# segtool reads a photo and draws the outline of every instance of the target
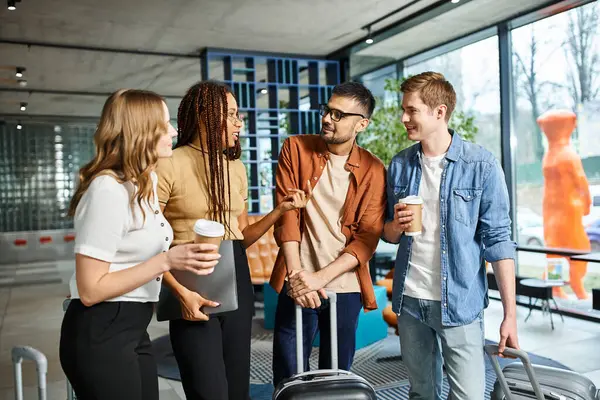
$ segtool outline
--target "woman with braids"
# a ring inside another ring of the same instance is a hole
[[[172,237],[171,227],[161,213],[156,193],[157,179],[154,169],[159,159],[172,156],[172,139],[175,135],[166,105],[156,93],[138,90],[119,90],[106,100],[94,138],[97,155],[80,170],[80,182],[70,205],[69,215],[74,216],[76,265],[70,284],[71,301],[63,319],[60,342],[60,360],[63,369],[80,400],[97,399],[159,400],[156,365],[151,352],[151,344],[146,330],[152,316],[154,303],[158,302],[162,275],[171,269],[186,270],[199,274],[206,274],[217,264],[218,255],[210,253],[216,246],[189,244],[168,248]]]
[[[192,242],[194,238],[193,226],[197,219],[207,219],[221,222],[226,228],[225,240],[233,240],[239,309],[209,317],[200,311],[203,306],[219,306],[180,285],[171,274],[166,273],[157,314],[159,320],[170,319],[170,339],[179,368],[183,387],[188,400],[249,400],[251,323],[254,309],[253,292],[245,250],[266,232],[284,212],[306,206],[307,197],[302,191],[291,189],[288,196],[270,213],[253,225],[249,225],[246,205],[248,188],[245,166],[239,158],[241,154],[239,136],[243,123],[239,116],[236,99],[228,87],[217,82],[207,81],[196,84],[188,90],[179,107],[178,114],[178,140],[172,158],[160,161],[157,171],[159,176],[158,197],[165,216],[174,228],[174,245]]]

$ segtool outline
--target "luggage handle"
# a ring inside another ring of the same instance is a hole
[[[337,369],[338,358],[337,331],[337,294],[329,290],[324,291],[330,301],[330,320],[331,342],[331,369]],[[297,369],[297,374],[300,374],[304,372],[303,341],[302,307],[296,303],[296,347]]]
[[[538,400],[545,400],[544,392],[543,392],[535,375],[535,372],[528,356],[526,352],[521,350],[506,347],[502,354],[509,357],[519,358],[520,359],[529,378],[536,396]],[[504,393],[506,400],[512,400],[513,397],[508,384],[497,359],[495,355],[499,353],[498,345],[486,345],[484,348],[492,364],[497,376],[501,387]]]
[[[16,400],[23,400],[22,362],[25,359],[35,361],[38,375],[38,389],[39,399],[46,400],[46,378],[48,367],[47,357],[40,351],[29,346],[17,346],[12,348],[11,354],[14,367],[15,395]]]
[[[326,371],[312,371],[300,373],[295,375],[293,379],[299,379],[301,380],[306,377],[310,377],[311,379],[319,377],[338,376],[355,376],[351,372],[340,370],[334,370],[330,371],[324,370]]]

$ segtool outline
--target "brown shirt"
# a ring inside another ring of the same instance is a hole
[[[158,188],[158,197],[161,205],[165,205],[164,214],[173,229],[174,237],[172,245],[192,242],[194,238],[193,227],[197,219],[211,219],[209,215],[209,200],[206,176],[208,174],[204,160],[205,155],[196,144],[190,144],[173,150],[173,157],[160,159],[156,171],[159,177]],[[230,227],[233,233],[226,232],[225,240],[242,240],[243,236],[239,228],[238,217],[243,213],[248,195],[248,185],[245,167],[241,160],[229,161],[229,171],[231,191],[231,203],[229,208],[231,213]],[[226,188],[225,199],[228,197]]]
[[[377,305],[369,271],[368,263],[375,251],[383,231],[386,202],[386,176],[384,164],[371,153],[355,144],[346,163],[346,169],[352,174],[343,209],[341,221],[342,231],[346,239],[345,247],[342,252],[353,255],[359,261],[359,267],[355,271],[359,282],[363,305],[366,310],[376,309]],[[276,193],[278,203],[284,198],[289,188],[299,188],[307,192],[307,181],[310,180],[313,187],[315,187],[326,165],[329,154],[326,144],[319,135],[299,135],[288,138],[284,143],[280,152],[276,178]],[[279,247],[285,242],[292,241],[301,242],[305,227],[304,210],[293,210],[285,213],[276,224],[274,234]],[[283,251],[279,250],[270,282],[274,289],[279,293],[282,289],[287,273]]]

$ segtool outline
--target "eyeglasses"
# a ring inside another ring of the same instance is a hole
[[[324,104],[320,105],[320,114],[322,117],[327,116],[325,115],[330,114],[332,120],[336,122],[338,122],[345,117],[350,116],[359,116],[363,118],[367,118],[364,115],[356,113],[349,113],[343,112],[339,110],[330,108],[327,104]]]
[[[236,114],[232,113],[227,114],[227,119],[235,125],[237,123],[243,123],[243,116],[240,116],[239,112],[234,113]]]

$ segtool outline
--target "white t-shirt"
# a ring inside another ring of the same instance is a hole
[[[441,180],[444,164],[445,154],[435,157],[427,157],[421,156],[422,175],[418,194],[424,199],[424,207],[422,211],[422,234],[413,238],[408,274],[405,286],[405,294],[411,297],[422,299],[439,301],[441,297],[441,254],[440,231],[440,190]]]
[[[156,192],[157,176],[153,171],[152,176],[154,195],[150,204],[144,202],[145,222],[139,204],[134,200],[134,214],[130,206],[130,199],[134,196],[135,187],[131,182],[120,183],[113,177],[107,175],[96,177],[82,197],[77,207],[74,218],[75,234],[75,252],[84,255],[110,263],[109,272],[113,272],[126,269],[141,263],[162,252],[168,250],[173,238],[172,228],[161,212]],[[162,277],[158,277],[123,295],[106,301],[115,301],[158,302]],[[75,273],[70,282],[71,298],[79,298]]]

